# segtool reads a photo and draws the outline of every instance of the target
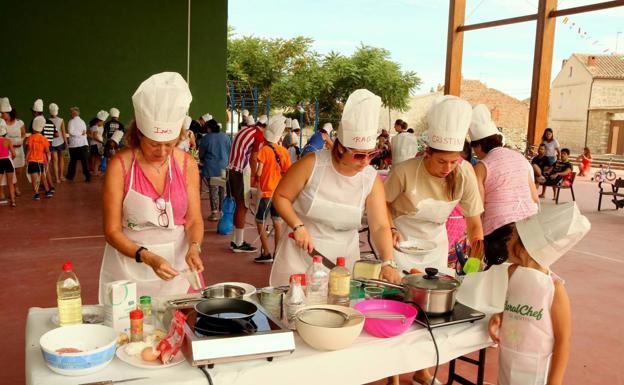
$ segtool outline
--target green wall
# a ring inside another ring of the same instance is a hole
[[[43,98],[46,115],[48,103],[54,102],[59,105],[61,117],[68,118],[68,107],[75,105],[80,106],[83,119],[89,120],[101,109],[109,110],[113,106],[121,109],[121,121],[128,123],[133,117],[131,96],[141,82],[154,73],[165,71],[176,71],[186,78],[187,68],[188,5],[191,4],[190,43],[190,86],[193,98],[189,114],[195,118],[208,111],[220,122],[225,122],[226,53],[227,35],[227,0],[69,0],[15,1],[2,1],[3,23],[0,23],[0,35],[5,43],[0,63],[0,96],[8,96],[19,117],[28,123],[31,119],[30,108],[35,99]]]

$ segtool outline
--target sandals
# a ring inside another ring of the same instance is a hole
[[[412,379],[412,385],[431,385],[431,379],[427,381],[423,382],[420,382],[420,381],[413,378]],[[433,385],[443,385],[437,378],[435,379],[434,380]]]

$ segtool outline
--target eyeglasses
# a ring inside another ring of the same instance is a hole
[[[156,208],[160,213],[157,220],[158,220],[158,225],[162,227],[168,227],[169,225],[169,219],[168,215],[166,211],[166,202],[165,200],[162,196],[160,197],[154,201],[156,206]]]
[[[348,152],[350,152],[353,158],[354,159],[359,161],[364,160],[370,160],[374,158],[378,155],[380,151],[379,150],[365,151],[359,151],[351,149],[347,147],[345,147]]]

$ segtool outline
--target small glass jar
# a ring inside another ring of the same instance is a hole
[[[139,308],[143,313],[144,319],[144,323],[150,325],[152,325],[152,320],[151,301],[151,297],[149,296],[141,296],[140,299],[139,304]]]
[[[130,342],[138,342],[143,341],[143,313],[139,308],[130,312],[130,327],[131,331]]]

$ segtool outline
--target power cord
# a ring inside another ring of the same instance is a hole
[[[208,381],[209,385],[214,385],[211,377],[209,372],[207,368],[207,365],[202,365],[198,367],[205,375]]]
[[[427,313],[423,310],[421,306],[416,303],[412,301],[405,301],[408,303],[415,305],[418,309],[424,316],[427,329],[432,339],[435,348],[436,358],[436,363],[434,373],[430,385],[434,385],[439,367],[439,352],[438,348],[437,343],[431,329],[429,319]]]

